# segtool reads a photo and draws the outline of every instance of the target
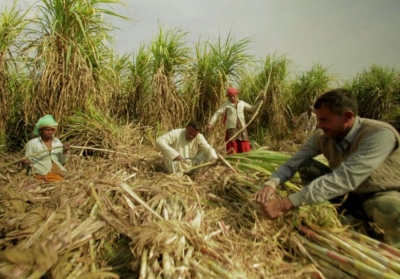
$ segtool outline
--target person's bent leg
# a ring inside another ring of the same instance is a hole
[[[37,179],[41,180],[45,182],[52,182],[63,181],[64,179],[61,175],[54,173],[49,173],[46,175],[40,175],[36,174],[33,176]]]
[[[395,247],[400,248],[400,191],[383,191],[375,194],[363,203],[363,207],[367,216],[377,224],[380,228],[384,230],[384,242]]]

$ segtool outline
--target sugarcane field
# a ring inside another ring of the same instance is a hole
[[[115,50],[109,17],[132,20],[112,11],[113,5],[125,5],[119,0],[41,0],[24,9],[15,1],[4,7],[0,16],[0,278],[15,279],[113,278],[130,279],[160,278],[171,279],[198,278],[277,279],[400,278],[400,233],[394,223],[383,228],[377,220],[393,216],[395,210],[372,209],[373,219],[362,205],[369,219],[360,219],[343,206],[369,175],[355,184],[345,168],[338,167],[322,146],[319,150],[310,145],[313,138],[318,148],[331,131],[321,116],[329,105],[317,103],[329,92],[350,92],[358,107],[350,118],[372,124],[365,129],[365,137],[374,133],[378,120],[393,138],[394,152],[386,154],[382,164],[373,168],[374,158],[384,151],[368,147],[362,165],[381,182],[396,180],[396,187],[381,190],[398,193],[400,187],[399,170],[390,171],[390,162],[398,158],[400,122],[400,70],[374,64],[352,77],[341,79],[327,67],[315,62],[309,71],[298,72],[288,56],[271,53],[260,59],[247,53],[253,44],[252,37],[239,38],[232,32],[213,39],[200,38],[196,43],[188,43],[188,31],[181,27],[167,27],[160,23],[150,43],[144,43],[132,53],[120,54]],[[343,194],[319,194],[316,189],[321,177],[307,181],[294,161],[298,150],[307,151],[315,162],[344,185],[358,184]],[[342,152],[342,160],[351,160],[355,157]],[[359,194],[369,199],[375,191]],[[356,135],[354,140],[360,147],[363,143]],[[361,204],[370,200],[356,200]]]

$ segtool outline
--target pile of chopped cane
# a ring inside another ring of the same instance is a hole
[[[12,164],[21,154],[1,154],[0,191],[1,202],[0,207],[0,276],[6,278],[400,278],[400,251],[341,225],[334,206],[328,203],[303,207],[275,220],[266,220],[253,197],[273,169],[287,159],[287,155],[262,149],[255,150],[249,153],[221,157],[216,166],[205,165],[192,175],[180,174],[168,175],[162,171],[161,155],[144,138],[136,139],[136,128],[123,128],[117,133],[108,133],[103,127],[101,136],[85,135],[90,141],[75,140],[67,167],[69,171],[65,181],[56,183],[42,183],[36,180],[17,164]],[[278,191],[281,197],[301,188],[297,176]],[[101,143],[106,137],[110,138],[108,147]],[[93,152],[89,155],[84,155],[83,150]]]

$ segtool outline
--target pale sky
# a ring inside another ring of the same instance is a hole
[[[285,55],[295,63],[290,68],[296,72],[310,70],[313,62],[319,63],[344,79],[370,67],[374,63],[400,70],[400,0],[124,0],[128,7],[117,5],[112,6],[115,12],[131,18],[133,22],[127,22],[114,18],[111,23],[121,30],[115,32],[117,39],[116,48],[119,53],[134,52],[141,42],[149,43],[158,30],[158,21],[166,28],[179,28],[190,33],[186,37],[189,46],[195,44],[200,37],[204,40],[215,40],[220,35],[224,40],[229,31],[238,40],[251,36],[253,40],[247,53],[260,57],[275,53],[279,55]]]

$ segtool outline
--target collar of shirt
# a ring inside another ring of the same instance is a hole
[[[348,149],[353,141],[357,133],[361,126],[361,121],[362,121],[360,117],[356,116],[356,119],[353,126],[352,127],[349,132],[344,139],[335,138],[334,140],[333,140],[336,147],[342,154],[345,154]]]

